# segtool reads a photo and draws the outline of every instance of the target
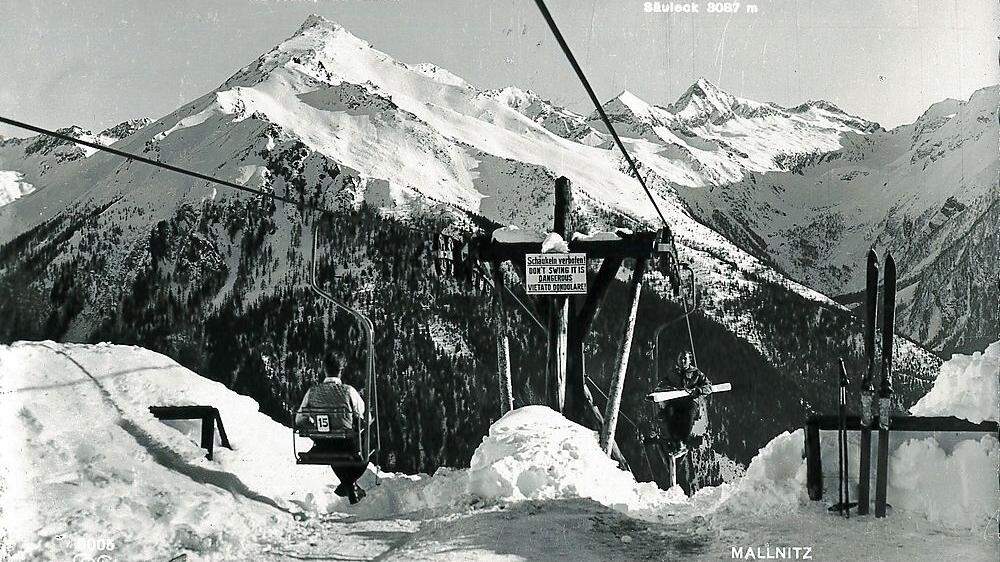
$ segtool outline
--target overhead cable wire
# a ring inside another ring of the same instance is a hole
[[[598,98],[559,29],[543,0],[534,0],[564,53],[574,70],[595,107],[598,113],[630,167],[633,174],[639,182],[653,206],[657,214],[666,227],[668,224],[653,195],[639,172],[635,161],[629,153],[618,135]]]
[[[66,134],[0,116],[0,122],[19,128],[60,139],[132,160],[203,180],[208,182],[270,198],[275,200],[294,205],[301,209],[308,209],[324,213],[328,213],[326,209],[307,204],[290,198],[249,187],[169,164],[156,160],[71,136]]]

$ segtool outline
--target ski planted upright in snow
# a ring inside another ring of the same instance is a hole
[[[861,382],[860,393],[861,397],[860,414],[861,423],[858,501],[858,515],[868,515],[870,505],[869,494],[871,466],[871,430],[873,422],[873,405],[875,392],[874,381],[878,367],[876,362],[875,347],[875,340],[877,316],[879,266],[877,254],[873,247],[867,254],[867,269],[866,294],[864,314],[864,350],[867,363],[867,368]]]
[[[887,469],[890,416],[890,400],[892,393],[892,359],[896,281],[896,267],[891,254],[887,253],[885,260],[882,349],[882,376],[879,391],[879,432],[876,476],[875,516],[880,518],[886,515]]]

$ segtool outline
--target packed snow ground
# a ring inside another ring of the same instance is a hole
[[[742,479],[686,497],[679,489],[664,491],[649,483],[638,483],[600,451],[594,433],[541,406],[522,407],[495,422],[466,469],[442,469],[432,476],[383,474],[377,487],[372,471],[363,479],[369,498],[353,507],[331,493],[337,481],[326,467],[297,466],[292,459],[290,430],[258,412],[257,403],[193,373],[159,354],[136,347],[22,342],[0,348],[0,551],[16,560],[59,560],[108,554],[112,559],[169,559],[185,552],[192,559],[505,559],[732,559],[772,556],[781,548],[810,548],[812,559],[931,559],[996,560],[998,552],[996,509],[1000,504],[996,478],[999,448],[995,437],[909,436],[896,445],[890,465],[890,518],[839,518],[828,513],[824,503],[807,501],[801,431],[779,435],[756,456]],[[940,384],[926,398],[938,414],[976,416],[983,406],[962,401],[996,384],[995,344],[984,355],[955,357],[945,366]],[[150,405],[210,404],[218,407],[234,450],[218,448],[210,462],[198,446],[199,422],[159,422],[147,411]],[[835,434],[823,435],[827,498],[836,497]]]

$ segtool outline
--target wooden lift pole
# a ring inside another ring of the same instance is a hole
[[[501,416],[513,410],[513,394],[510,364],[509,336],[507,316],[504,300],[505,289],[501,262],[495,260],[491,263],[494,286],[496,316],[499,333],[497,340],[497,357],[501,404]]]
[[[549,402],[551,407],[560,413],[564,413],[566,400],[568,343],[569,319],[569,299],[565,296],[554,296],[549,317],[549,342],[550,356],[552,361]],[[557,233],[568,242],[573,230],[571,215],[573,208],[573,203],[570,179],[561,176],[555,183],[555,200],[553,232]]]
[[[643,277],[645,272],[647,258],[641,257],[636,259],[635,269],[629,287],[629,298],[630,306],[623,330],[610,394],[605,413],[605,422],[600,435],[600,444],[603,450],[610,455],[614,438],[628,363],[634,332]]]

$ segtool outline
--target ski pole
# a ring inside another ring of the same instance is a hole
[[[847,433],[846,412],[848,379],[846,367],[842,357],[840,362],[840,422],[842,437],[842,447],[843,471],[842,482],[844,513],[847,518],[850,518],[849,469],[849,446]]]

